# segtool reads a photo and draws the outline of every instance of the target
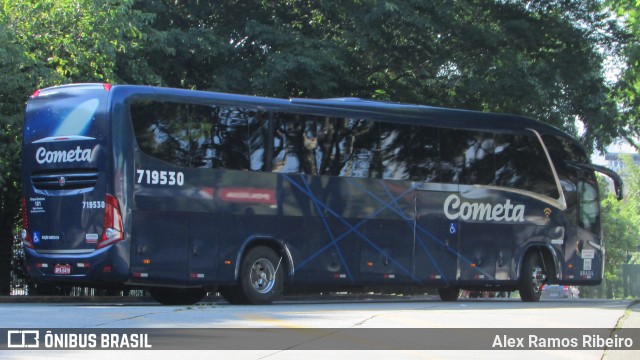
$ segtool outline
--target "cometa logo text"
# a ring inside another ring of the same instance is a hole
[[[39,164],[52,163],[86,162],[92,162],[95,149],[83,149],[78,146],[77,145],[76,149],[65,151],[64,150],[58,151],[48,151],[43,147],[38,148],[36,152],[36,160]]]
[[[490,221],[524,222],[525,205],[513,205],[508,198],[504,204],[497,204],[474,202],[462,201],[460,197],[455,194],[451,194],[446,199],[444,203],[444,211],[447,218],[451,220],[461,219],[464,220]]]

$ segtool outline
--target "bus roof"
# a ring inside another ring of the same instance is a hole
[[[551,125],[525,116],[456,109],[353,98],[307,99],[298,98],[286,99],[193,90],[137,85],[71,84],[45,89],[41,93],[49,92],[54,89],[61,91],[81,88],[90,89],[102,88],[110,92],[113,98],[121,100],[133,96],[152,96],[157,99],[166,101],[177,100],[204,103],[215,101],[220,104],[233,106],[250,105],[259,109],[281,111],[293,111],[319,115],[334,116],[365,117],[387,122],[394,122],[418,125],[497,132],[524,133],[529,129],[537,131],[542,134],[549,134],[565,138],[584,148],[581,143],[565,132]]]
[[[464,129],[491,130],[498,132],[508,130],[518,132],[527,129],[532,129],[540,132],[563,136],[576,140],[561,130],[551,125],[525,116],[437,107],[431,106],[399,103],[352,98],[337,98],[333,99],[291,99],[291,103],[311,106],[326,107],[336,109],[352,110],[377,113],[388,116],[393,115],[416,119],[410,123],[443,127],[452,127]]]

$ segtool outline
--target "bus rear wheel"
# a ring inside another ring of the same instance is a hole
[[[250,250],[243,259],[240,274],[240,285],[242,300],[246,299],[246,303],[256,305],[272,303],[282,292],[284,285],[284,272],[282,264],[282,257],[269,247],[263,246],[259,246]]]
[[[542,265],[542,262],[539,255],[534,252],[527,254],[524,260],[519,283],[519,291],[522,301],[527,302],[535,302],[539,301],[542,291],[543,285],[546,279],[546,275]]]
[[[150,288],[149,293],[154,300],[164,305],[193,305],[200,301],[206,295],[206,291],[201,288]]]
[[[445,288],[438,288],[438,292],[440,297],[442,301],[450,302],[459,300],[458,299],[460,294],[460,289],[458,288],[452,287],[449,287]]]

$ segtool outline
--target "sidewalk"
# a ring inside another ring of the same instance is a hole
[[[640,329],[640,301],[634,301],[628,309],[625,315],[618,323],[618,328],[629,329],[631,328]],[[609,360],[638,359],[640,359],[640,350],[630,350],[626,351],[620,350],[606,350],[604,354],[602,359]]]

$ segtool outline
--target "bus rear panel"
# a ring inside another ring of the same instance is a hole
[[[119,202],[110,191],[113,173],[111,169],[108,105],[109,86],[92,84],[59,87],[37,91],[29,100],[25,114],[22,161],[23,207],[23,226],[22,237],[28,264],[28,274],[38,282],[70,283],[123,282],[128,274],[127,251],[125,246],[111,246],[124,239]]]

